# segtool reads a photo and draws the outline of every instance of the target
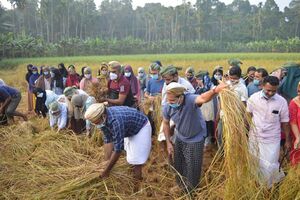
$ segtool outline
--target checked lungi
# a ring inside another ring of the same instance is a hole
[[[196,188],[198,185],[200,181],[201,172],[203,157],[204,140],[200,141],[201,142],[188,143],[181,141],[177,138],[174,145],[174,167],[180,175],[176,174],[176,181],[179,186],[180,187],[188,192],[189,192]]]

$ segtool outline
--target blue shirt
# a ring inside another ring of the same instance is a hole
[[[198,142],[202,141],[207,134],[206,129],[206,125],[205,121],[202,116],[201,110],[197,104],[195,104],[195,100],[198,95],[190,94],[185,94],[184,102],[183,103],[179,108],[175,109],[171,107],[167,103],[164,107],[163,112],[163,117],[168,120],[172,119],[176,125],[176,139],[180,139],[181,141],[189,143],[194,142]]]
[[[248,93],[248,97],[249,97],[253,94],[261,90],[259,87],[260,86],[255,85],[252,81],[251,83],[249,83],[247,87]]]
[[[114,144],[114,151],[117,152],[121,152],[124,148],[124,138],[126,137],[130,137],[135,135],[145,126],[148,121],[147,117],[142,113],[136,109],[124,106],[111,106],[113,107],[108,107],[106,110],[107,118],[105,124],[106,125],[100,129],[105,130],[107,131],[103,131],[104,137],[104,141],[105,143],[109,143],[113,142]]]
[[[12,87],[6,86],[8,85],[2,85],[4,86],[0,86],[0,102],[4,102],[8,97],[12,97],[19,93],[20,92],[16,89]]]
[[[162,89],[164,84],[164,80],[163,79],[159,80],[155,80],[151,78],[147,83],[146,92],[147,92],[151,95],[149,96],[155,96],[161,93],[162,93]]]

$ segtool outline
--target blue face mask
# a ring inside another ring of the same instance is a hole
[[[37,71],[34,71],[31,73],[36,74],[37,74]]]
[[[175,109],[179,108],[181,105],[179,103],[180,99],[178,99],[177,103],[175,103],[169,104],[169,106]]]
[[[46,71],[42,73],[45,75],[48,75],[49,73],[50,72]]]
[[[260,82],[259,80],[255,79],[254,78],[253,83],[255,86],[259,86]]]
[[[175,109],[180,107],[180,104],[176,103],[172,104],[169,104],[169,106]]]
[[[154,74],[150,76],[152,77],[151,78],[155,80],[158,80],[158,74]]]

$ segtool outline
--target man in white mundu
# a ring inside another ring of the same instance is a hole
[[[263,90],[253,94],[247,101],[247,110],[251,113],[254,125],[249,132],[249,152],[259,159],[259,170],[261,183],[266,184],[270,188],[272,184],[280,182],[284,176],[284,174],[279,167],[280,144],[281,138],[281,129],[286,134],[286,141],[285,146],[288,150],[290,148],[289,129],[289,115],[287,103],[285,99],[276,93],[279,83],[278,77],[268,76],[263,79]]]

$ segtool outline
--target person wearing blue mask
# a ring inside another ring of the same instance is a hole
[[[261,84],[263,80],[267,75],[268,77],[268,72],[263,68],[259,68],[255,71],[254,76],[253,82],[249,83],[248,87],[247,85],[248,95],[249,97],[253,95],[255,93],[261,90],[262,89]]]
[[[159,124],[155,124],[155,119],[160,116],[155,116],[154,107],[155,109],[155,103],[157,103],[155,100],[156,98],[161,96],[162,90],[164,83],[164,81],[160,75],[160,71],[161,67],[160,65],[156,63],[152,63],[149,67],[149,73],[151,78],[150,79],[147,83],[146,89],[145,96],[146,99],[150,100],[151,104],[148,115],[148,117],[153,128],[152,131],[152,135],[155,135],[155,131]]]
[[[161,94],[164,83],[164,81],[160,75],[160,72],[161,66],[160,66],[156,63],[152,63],[149,67],[149,73],[151,78],[150,79],[147,83],[145,95],[146,98],[150,98],[148,99],[154,100],[154,97],[158,95],[162,95]]]
[[[166,88],[167,103],[163,109],[163,129],[166,137],[168,154],[172,159],[174,163],[174,167],[178,173],[176,176],[176,180],[179,187],[176,188],[179,190],[188,190],[185,192],[191,192],[197,187],[200,181],[202,161],[203,157],[204,140],[207,134],[205,121],[199,108],[203,104],[209,101],[218,93],[228,86],[222,82],[217,86],[206,92],[200,95],[190,94],[185,93],[187,89],[185,86],[175,82],[171,82]],[[175,142],[173,146],[170,137],[171,133],[170,120],[173,120],[176,126],[175,129]]]

